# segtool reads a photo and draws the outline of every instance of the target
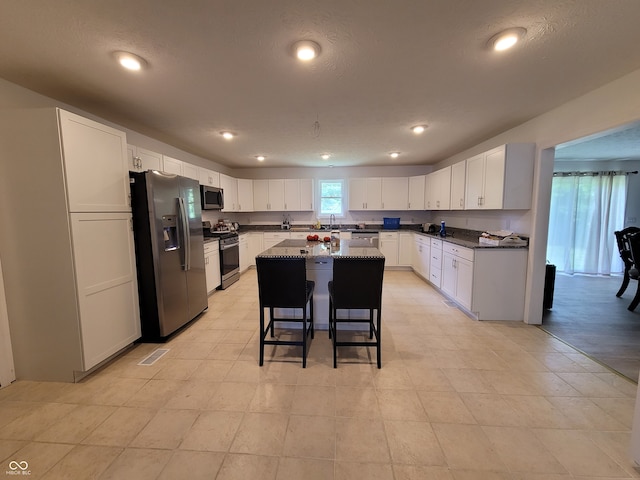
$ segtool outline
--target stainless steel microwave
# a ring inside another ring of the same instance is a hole
[[[202,210],[220,210],[224,208],[224,202],[223,189],[216,187],[201,185],[201,194]]]

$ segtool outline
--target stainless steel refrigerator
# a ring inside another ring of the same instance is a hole
[[[130,172],[130,181],[141,321],[143,342],[163,340],[202,313],[208,307],[206,286],[200,192],[198,181],[184,177],[151,170],[146,172]]]

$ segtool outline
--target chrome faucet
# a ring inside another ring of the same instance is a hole
[[[335,214],[331,214],[330,217],[330,224],[329,226],[332,231],[334,226],[335,220]]]

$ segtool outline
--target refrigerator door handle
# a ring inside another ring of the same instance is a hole
[[[190,237],[190,232],[188,223],[187,214],[184,198],[178,197],[178,201],[180,222],[182,227],[183,232],[183,236],[182,240],[183,242],[184,260],[183,269],[187,272],[190,268],[190,256],[191,252]]]

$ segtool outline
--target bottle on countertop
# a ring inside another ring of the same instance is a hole
[[[444,219],[441,223],[439,234],[442,237],[446,237],[446,233],[445,222]]]

